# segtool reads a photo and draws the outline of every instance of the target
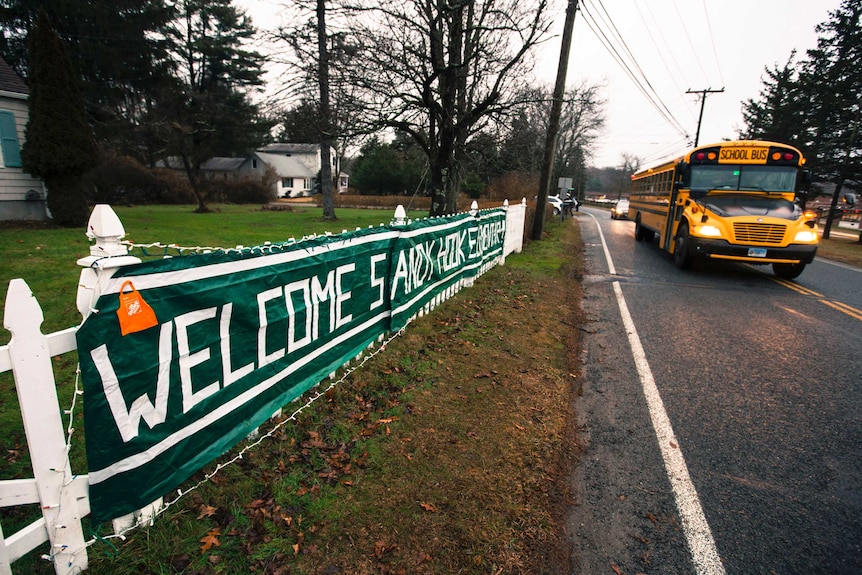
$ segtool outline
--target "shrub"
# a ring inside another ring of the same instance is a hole
[[[247,204],[266,204],[276,199],[275,184],[275,171],[269,166],[263,180],[252,175],[248,175],[237,178],[230,178],[223,180],[210,180],[206,184],[212,186],[209,198],[220,203]]]
[[[525,198],[529,201],[537,195],[539,186],[539,177],[536,173],[516,172],[509,172],[491,182],[487,189],[487,195],[489,199],[509,199],[510,203],[514,201],[513,198],[520,199]]]
[[[98,165],[85,175],[85,183],[88,190],[88,200],[92,203],[104,203],[116,205],[154,204],[179,204],[192,203],[194,199],[187,181],[170,170],[147,168],[129,155],[103,155]]]

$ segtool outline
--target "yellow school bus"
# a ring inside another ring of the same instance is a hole
[[[636,241],[652,241],[657,235],[659,246],[673,255],[673,262],[681,269],[688,269],[696,259],[731,260],[761,265],[771,264],[775,275],[785,279],[796,278],[814,258],[819,240],[815,213],[804,209],[804,192],[797,192],[797,186],[808,179],[808,171],[803,169],[805,159],[797,148],[779,143],[749,140],[724,142],[697,147],[679,158],[633,174],[630,193],[629,218],[635,222]]]

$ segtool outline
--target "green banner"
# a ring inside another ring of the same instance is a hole
[[[418,221],[406,226],[386,226],[297,242],[152,261],[117,269],[113,276],[101,280],[102,293],[77,335],[84,401],[91,512],[95,521],[114,518],[138,509],[171,491],[196,471],[232,447],[281,408],[360,353],[381,334],[400,329],[422,308],[449,296],[500,259],[505,236],[505,209]],[[125,320],[142,318],[141,307],[153,310],[151,321],[131,327]]]
[[[503,253],[506,223],[505,209],[480,212],[475,216],[467,213],[445,218],[437,218],[415,222],[395,240],[392,258],[391,284],[392,330],[400,329],[417,313],[436,300],[446,299],[497,263]]]

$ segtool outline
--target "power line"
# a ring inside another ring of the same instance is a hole
[[[594,15],[586,6],[586,1],[581,6],[581,11],[585,16],[584,20],[595,36],[619,65],[658,113],[666,120],[668,124],[676,130],[685,138],[689,137],[682,125],[673,115],[649,81],[636,59],[620,36],[616,31],[616,36],[632,64],[640,72],[640,77],[635,73],[615,45],[613,40],[609,38],[598,19]],[[597,0],[609,23],[604,25],[615,31],[616,27],[601,2]]]
[[[703,0],[703,7],[706,20],[707,27],[715,61],[717,70],[722,84],[723,86],[725,84],[723,76],[719,62],[718,55],[715,45],[714,36],[712,32],[712,28],[708,10],[707,9],[706,1]]]

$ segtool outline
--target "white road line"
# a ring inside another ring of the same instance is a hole
[[[725,571],[695,488],[691,480],[679,443],[676,439],[628,308],[619,282],[615,280],[612,284],[640,379],[668,477],[670,481],[683,528],[696,571],[700,575],[724,575]],[[612,259],[599,223],[593,215],[589,214],[595,222],[598,230],[610,273],[616,273]]]

